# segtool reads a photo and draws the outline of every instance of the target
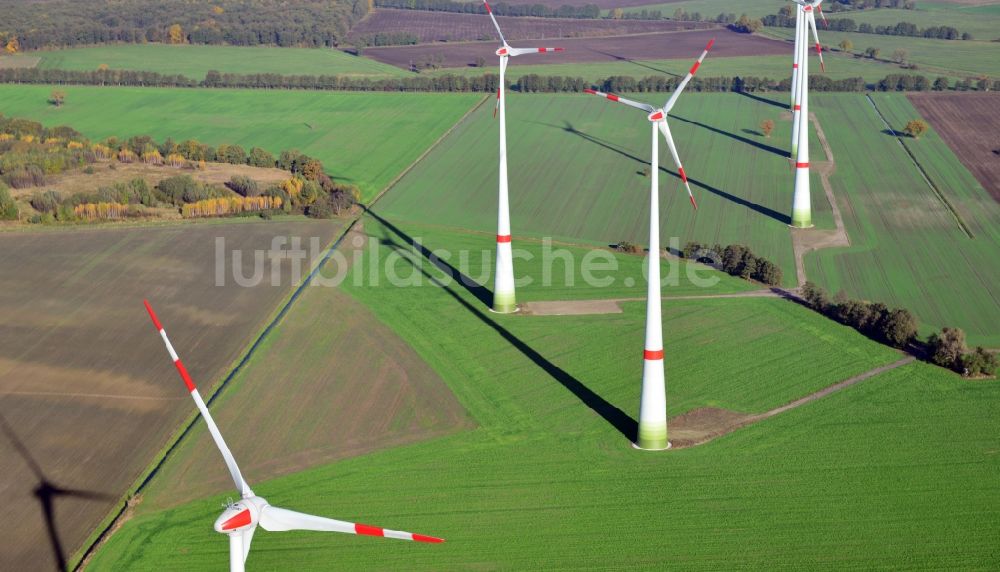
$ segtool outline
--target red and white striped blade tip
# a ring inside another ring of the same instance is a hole
[[[155,313],[147,299],[144,299],[143,302],[148,313],[157,331],[159,331],[163,329],[162,325],[159,321]]]
[[[691,203],[695,210],[699,209],[698,208],[697,204],[693,196],[689,194],[689,198]]]
[[[357,523],[353,526],[357,535],[363,535],[381,537],[386,537],[385,528]],[[444,539],[431,536],[412,533],[392,532],[394,538],[399,538],[398,534],[410,534],[412,541],[430,543],[443,543]]]
[[[710,50],[714,44],[715,40],[714,36],[708,43],[706,46],[705,50],[706,52]]]

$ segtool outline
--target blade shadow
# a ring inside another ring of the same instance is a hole
[[[736,196],[688,176],[688,181],[695,186],[760,214],[767,216],[784,224],[791,224],[791,217],[769,208]],[[588,141],[645,165],[651,166],[650,161],[636,156],[617,147],[613,144],[578,130],[568,122],[564,122],[563,130],[580,137]],[[661,165],[659,170],[679,178],[679,173]],[[557,126],[551,125],[549,126],[558,128]]]
[[[628,439],[633,440],[637,438],[638,425],[637,421],[592,390],[565,370],[551,362],[538,352],[507,329],[496,322],[447,284],[440,284],[441,289],[465,309],[498,334],[508,343],[535,364]],[[452,279],[460,284],[483,304],[488,304],[476,293],[488,290],[461,272],[449,263],[437,257],[427,248],[417,243],[405,232],[367,208],[366,212],[398,238],[397,240],[385,235],[381,243],[394,249],[401,250],[414,249]],[[437,279],[421,266],[413,266],[432,282],[439,283]]]
[[[42,513],[52,552],[58,570],[62,572],[67,570],[67,560],[60,536],[56,524],[54,505],[57,498],[66,497],[97,501],[107,501],[116,500],[113,496],[101,493],[76,489],[62,488],[48,480],[40,467],[4,417],[0,414],[0,428],[39,482],[33,490],[33,495],[41,505]]]
[[[713,132],[736,140],[759,149],[775,154],[783,158],[790,158],[790,153],[787,151],[752,139],[714,127],[708,125],[697,121],[691,120],[672,114],[670,118],[674,119],[706,129]]]
[[[678,78],[682,77],[681,75],[669,71],[645,64],[628,57],[591,48],[589,51],[613,58],[618,61],[626,62],[643,68],[673,77]]]
[[[744,91],[737,91],[738,94],[749,98],[761,103],[763,103],[774,106],[786,111],[789,109],[789,105],[777,101],[748,92]]]

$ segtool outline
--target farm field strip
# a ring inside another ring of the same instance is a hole
[[[996,201],[1000,201],[1000,163],[996,159],[996,149],[1000,149],[995,140],[995,134],[1000,126],[1000,120],[995,112],[1000,103],[1000,98],[995,94],[970,93],[966,94],[909,94],[908,99],[952,150],[965,167],[972,172],[979,182],[993,197]]]
[[[193,138],[212,145],[223,143],[242,145],[245,149],[258,145],[277,155],[281,150],[296,149],[320,159],[329,173],[338,181],[359,186],[364,201],[370,200],[483,97],[479,94],[352,93],[219,89],[64,87],[67,102],[58,109],[46,102],[53,86],[1,85],[0,90],[0,114],[40,121],[47,126],[70,125],[92,139],[148,134],[158,141],[171,137],[178,141]]]
[[[645,244],[648,227],[647,137],[638,113],[586,95],[511,96],[509,107],[509,163],[518,167],[510,172],[513,235],[607,245],[624,240]],[[788,286],[795,284],[791,239],[787,228],[791,189],[786,147],[791,123],[781,119],[781,103],[735,95],[691,93],[678,103],[671,127],[700,208],[693,213],[667,154],[661,157],[661,211],[664,247],[675,236],[677,249],[690,239],[711,243],[744,243],[781,266]],[[488,232],[495,228],[496,174],[496,126],[490,118],[491,109],[484,108],[471,116],[395,186],[380,205],[380,212],[405,220],[444,224]],[[813,193],[815,217],[821,228],[833,228],[831,209],[823,192]],[[762,119],[775,119],[775,130],[769,139],[756,131]],[[717,168],[719,157],[732,158],[728,169]],[[664,94],[638,94],[638,99],[666,98]],[[819,174],[815,174],[815,189],[820,189]]]
[[[146,44],[121,44],[40,51],[31,54],[39,59],[38,68],[83,71],[97,70],[102,65],[114,70],[138,70],[180,75],[199,80],[203,79],[208,71],[215,70],[223,73],[252,74],[259,73],[364,76],[387,77],[409,75],[398,68],[348,54],[332,48],[288,48],[253,46],[238,46],[173,45],[150,43]]]
[[[470,567],[530,568],[538,562],[569,569],[609,565],[646,569],[664,560],[662,538],[670,537],[670,561],[689,569],[716,569],[730,562],[735,549],[746,568],[774,569],[773,554],[781,550],[788,569],[810,566],[819,555],[838,566],[890,565],[905,554],[933,566],[988,567],[994,556],[988,540],[997,515],[980,511],[997,493],[996,416],[991,413],[1000,385],[961,383],[955,375],[924,364],[911,364],[699,447],[661,455],[637,455],[607,417],[636,409],[640,360],[629,358],[642,341],[643,305],[628,304],[622,316],[528,318],[490,315],[474,295],[461,288],[354,287],[349,279],[346,290],[404,338],[443,378],[480,426],[473,431],[367,454],[254,485],[264,495],[314,512],[436,533],[449,541],[428,551],[408,545],[306,534],[266,535],[257,540],[250,565],[264,568],[453,570]],[[670,304],[667,309],[668,396],[671,418],[700,405],[760,412],[815,383],[821,387],[897,359],[898,354],[797,305],[780,300],[750,299]],[[222,495],[167,509],[144,512],[125,524],[91,563],[95,570],[153,566],[201,569],[224,566],[227,551],[217,534],[204,525]],[[396,232],[367,217],[364,228],[370,236],[392,238]],[[608,405],[580,402],[580,390],[574,379]],[[717,360],[721,339],[741,350]],[[943,520],[957,524],[928,533],[924,524]],[[427,248],[445,248],[452,241],[443,234]],[[421,234],[424,229],[397,222],[405,234]],[[478,355],[494,355],[496,367],[485,367]],[[399,248],[391,239],[381,242],[385,252]],[[789,380],[794,386],[773,387],[774,380]],[[935,454],[936,464],[921,462]]]
[[[316,236],[325,244],[341,226],[339,221],[278,220],[270,223],[186,224],[182,226],[11,233],[0,234],[3,251],[0,298],[6,312],[0,335],[0,412],[39,464],[46,478],[57,485],[107,494],[105,500],[93,501],[59,497],[55,499],[58,529],[68,559],[124,494],[192,408],[176,386],[171,362],[156,345],[161,343],[143,318],[142,299],[148,297],[171,317],[171,333],[195,377],[207,391],[237,357],[289,286],[271,286],[269,281],[253,287],[239,287],[231,277],[225,287],[216,286],[215,257],[216,237],[243,251],[269,248],[274,236]],[[15,570],[54,566],[39,507],[32,489],[38,482],[4,437],[0,446],[8,460],[0,484],[7,492],[9,517],[0,526],[0,531],[8,540],[0,551],[0,560]],[[291,262],[282,265],[287,277]]]
[[[469,14],[381,8],[377,8],[374,12],[352,28],[349,37],[354,42],[376,34],[405,33],[414,35],[420,43],[495,40],[496,32],[489,17],[485,14]],[[613,36],[641,33],[666,32],[697,29],[714,28],[716,24],[659,20],[623,20],[513,17],[496,16],[508,42],[555,38]]]
[[[694,60],[713,36],[717,41],[712,51],[713,57],[784,54],[788,49],[783,42],[719,29],[592,38],[562,38],[558,40],[546,40],[547,47],[564,47],[565,52],[551,56],[527,57],[524,62],[518,61],[511,69],[522,63],[555,64],[682,58]],[[447,68],[462,68],[476,65],[477,59],[482,57],[489,63],[495,56],[498,40],[485,42],[444,43],[407,46],[366,48],[362,53],[367,57],[408,70],[413,65],[420,65],[423,60],[440,58],[439,66]]]
[[[907,146],[973,232],[972,240],[956,225],[954,217],[928,187],[906,153],[886,131],[878,116],[862,97],[824,94],[813,98],[817,115],[839,117],[838,121],[824,121],[824,126],[838,163],[851,165],[853,169],[839,169],[829,179],[842,203],[844,219],[852,244],[850,248],[817,251],[806,256],[807,276],[833,292],[844,290],[848,295],[909,308],[921,321],[923,334],[946,325],[964,328],[972,344],[998,345],[1000,338],[995,325],[1000,319],[997,284],[1000,279],[1000,265],[995,254],[1000,241],[996,221],[1000,219],[1000,208],[974,180],[940,138],[929,133],[917,141],[906,141]],[[918,115],[904,95],[881,94],[872,96],[889,121],[893,130],[901,131],[904,123]],[[908,165],[904,168],[885,170],[886,165]]]

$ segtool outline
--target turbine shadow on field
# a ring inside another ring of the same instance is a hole
[[[789,224],[791,221],[790,217],[769,208],[736,196],[688,176],[688,181],[697,187],[761,214],[774,219],[784,224]],[[563,130],[580,137],[590,142],[610,150],[645,165],[651,165],[648,160],[642,159],[607,142],[578,130],[567,121]],[[679,174],[661,165],[660,170],[679,178]]]
[[[763,103],[774,106],[780,108],[784,110],[788,110],[789,106],[786,104],[764,97],[747,92],[743,91],[738,91],[734,93],[736,93],[754,100],[758,102]]]
[[[625,62],[663,74],[677,78],[681,78],[681,75],[662,69],[642,63],[627,57],[612,53],[594,49],[590,49],[589,51],[607,56],[616,59],[614,60]]]
[[[441,289],[479,320],[492,329],[513,347],[538,366],[628,439],[634,440],[637,435],[638,426],[637,421],[596,393],[566,371],[553,363],[471,303],[447,284],[441,284]],[[366,212],[397,237],[398,241],[387,235],[382,240],[383,244],[398,251],[414,250],[440,270],[459,283],[474,295],[484,305],[489,305],[490,299],[484,300],[470,288],[469,284],[476,284],[480,290],[487,290],[446,261],[439,259],[428,249],[415,241],[402,230],[367,208]],[[432,282],[439,283],[437,279],[421,266],[413,266]],[[404,256],[403,260],[411,260]]]
[[[13,429],[0,414],[0,428],[16,450],[31,470],[38,482],[33,491],[33,495],[41,505],[44,520],[57,570],[62,571],[67,570],[67,563],[65,554],[56,524],[54,509],[54,501],[59,497],[76,498],[86,500],[104,501],[115,500],[112,496],[96,492],[62,488],[49,481],[22,441],[17,436]]]
[[[671,115],[670,117],[677,120],[706,129],[714,133],[726,136],[759,149],[775,154],[783,158],[790,158],[790,154],[788,151],[733,133],[696,121],[687,119],[676,115]]]

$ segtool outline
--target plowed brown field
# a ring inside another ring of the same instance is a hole
[[[1000,112],[1000,93],[924,93],[907,95],[913,104],[952,149],[960,160],[995,199],[1000,202]]]

